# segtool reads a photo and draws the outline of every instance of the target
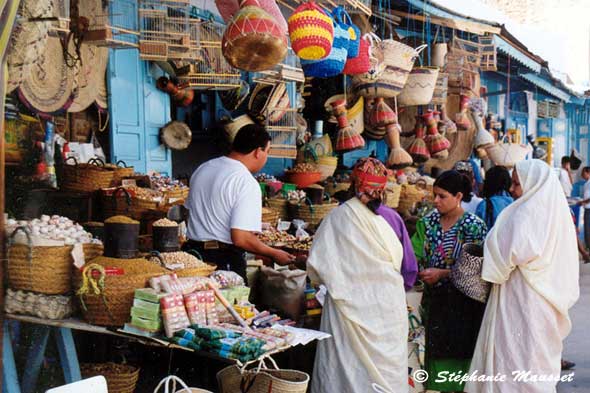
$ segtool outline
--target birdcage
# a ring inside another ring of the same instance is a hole
[[[69,33],[70,27],[70,0],[53,0],[53,13],[52,18],[56,18],[56,20],[52,22],[48,32],[52,35],[56,35]]]
[[[139,33],[137,23],[137,19],[138,13],[134,3],[121,1],[107,0],[106,7],[96,14],[89,17],[89,28],[84,37],[84,42],[90,45],[101,46],[113,48],[138,48],[138,42],[137,44]],[[83,0],[87,2],[92,0]]]
[[[455,54],[464,56],[467,64],[480,68],[482,56],[482,46],[477,42],[462,39],[455,36],[451,42],[450,48],[450,52]]]
[[[266,120],[265,121],[266,129],[271,138],[271,145],[269,153],[269,157],[288,158],[296,159],[297,151],[296,137],[297,131],[297,125],[296,116],[299,109],[291,108],[268,108],[265,113]]]
[[[304,83],[305,77],[298,57],[292,49],[288,47],[288,51],[286,56],[282,63],[280,63],[271,69],[263,71],[257,73],[253,73],[253,81],[263,83],[274,84],[278,82],[286,82],[284,81]]]
[[[163,1],[147,0],[142,0],[139,4],[139,27],[140,37],[139,41],[140,57],[145,60],[186,60],[191,58],[191,51],[189,16],[189,2],[185,0],[167,0]]]
[[[241,78],[238,70],[230,66],[226,61],[222,53],[221,44],[223,33],[225,28],[224,24],[214,20],[207,20],[196,18],[189,20],[190,34],[190,46],[191,62],[188,68],[188,73],[178,76],[179,81],[184,85],[191,89],[200,90],[225,90],[239,87]]]
[[[483,35],[478,37],[482,52],[480,69],[483,71],[497,71],[497,52],[496,47],[495,40],[493,35]]]

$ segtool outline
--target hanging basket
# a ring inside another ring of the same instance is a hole
[[[63,175],[61,183],[61,187],[63,190],[79,192],[93,192],[101,189],[110,187],[114,177],[115,171],[106,167],[103,161],[97,158],[91,160],[85,164],[79,164],[74,157],[66,158],[63,168]],[[75,165],[68,165],[67,162],[74,159]]]
[[[439,71],[438,67],[415,67],[409,75],[405,85],[398,98],[398,104],[402,106],[411,106],[428,105],[432,100],[438,77]]]
[[[448,74],[439,71],[436,83],[431,102],[431,104],[438,105],[446,105],[447,101],[448,89]]]
[[[525,159],[528,154],[532,151],[530,145],[527,145],[505,142],[506,138],[504,138],[502,142],[486,147],[486,151],[489,158],[495,165],[509,168],[513,168],[517,163]]]
[[[84,379],[96,376],[104,376],[107,382],[108,392],[111,393],[134,393],[138,381],[140,369],[137,367],[125,364],[120,364],[109,362],[107,363],[82,363],[80,366],[80,370],[81,374]]]
[[[288,20],[289,33],[292,47],[295,52],[301,59],[308,60],[319,60],[328,56],[331,51],[334,38],[334,28],[332,18],[325,13],[321,8],[312,1],[300,4]]]

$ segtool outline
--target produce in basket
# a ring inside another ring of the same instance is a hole
[[[120,215],[116,216],[113,216],[105,220],[105,224],[135,224],[140,225],[139,221],[134,220],[131,218],[126,216]]]
[[[178,225],[179,224],[174,221],[170,220],[166,218],[164,218],[154,222],[152,225],[154,227],[177,227]]]
[[[17,227],[24,227],[30,235],[33,245],[61,245],[57,243],[68,245],[73,245],[77,243],[85,244],[90,243],[100,243],[98,240],[94,239],[89,232],[85,231],[83,227],[66,217],[42,215],[41,218],[37,218],[29,221],[21,221],[20,223],[13,219],[7,220],[6,227],[6,234],[11,235]],[[29,242],[19,233],[14,243],[26,244]],[[47,244],[41,244],[46,241],[50,242]]]

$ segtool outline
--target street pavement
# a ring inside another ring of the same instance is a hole
[[[573,325],[571,333],[566,339],[564,343],[564,353],[563,357],[568,360],[575,362],[574,377],[572,382],[565,382],[558,385],[557,393],[590,393],[590,264],[581,264],[580,275],[580,298],[576,304],[570,311],[570,315]]]

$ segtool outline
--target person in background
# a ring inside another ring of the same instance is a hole
[[[484,246],[484,259],[482,267],[482,279],[493,283],[469,373],[475,372],[479,375],[509,375],[504,381],[468,382],[465,389],[470,393],[507,392],[547,393],[556,391],[557,380],[514,379],[511,374],[516,370],[523,370],[531,375],[559,377],[563,340],[571,330],[571,322],[568,313],[579,297],[579,265],[576,247],[576,233],[571,221],[570,211],[557,177],[546,163],[538,159],[518,161],[512,175],[511,192],[515,200],[499,217],[486,239]]]
[[[513,198],[510,196],[509,191],[511,184],[511,177],[509,172],[504,166],[496,166],[489,169],[486,173],[483,188],[483,200],[476,208],[475,214],[485,222],[488,229],[492,227],[501,211],[511,203],[513,202]]]
[[[331,338],[319,342],[314,365],[311,393],[358,392],[369,392],[373,383],[381,386],[384,391],[399,393],[408,392],[408,355],[407,350],[408,318],[404,286],[405,278],[402,269],[404,251],[396,233],[384,217],[376,213],[381,206],[387,182],[387,170],[381,162],[372,158],[361,158],[355,165],[350,177],[355,196],[332,211],[322,222],[316,233],[307,263],[308,276],[314,284],[323,284],[327,289],[321,320],[321,330],[331,334]],[[412,283],[406,280],[406,286]]]
[[[561,167],[559,171],[559,181],[564,192],[567,197],[571,197],[573,187],[573,183],[571,174],[570,169],[570,156],[563,156],[561,159]]]
[[[425,269],[419,273],[420,279],[426,284],[422,302],[423,314],[422,318],[426,329],[426,339],[425,368],[429,375],[434,376],[443,371],[465,373],[469,368],[485,306],[486,305],[468,297],[458,290],[449,279],[451,266],[458,261],[464,243],[483,244],[487,231],[485,223],[477,216],[464,210],[461,203],[471,191],[471,181],[465,176],[456,171],[452,170],[443,173],[437,178],[433,186],[435,210],[418,221],[412,243],[416,255]],[[437,382],[435,378],[429,378],[425,385],[426,389],[444,392],[455,392],[463,390],[463,384],[456,381]]]
[[[586,247],[590,247],[590,167],[586,166],[582,169],[581,176],[585,182],[583,186],[583,200],[577,203],[584,207],[584,238]]]
[[[461,203],[463,209],[467,212],[471,213],[475,213],[477,206],[481,203],[482,199],[478,197],[474,191],[473,191],[476,186],[475,178],[474,174],[473,167],[470,161],[459,161],[454,165],[454,170],[467,177],[469,181],[470,186],[469,193],[463,196],[463,199]]]
[[[258,239],[254,232],[261,232],[262,207],[261,203],[262,199],[260,186],[252,175],[262,169],[267,160],[270,143],[270,136],[263,126],[256,125],[247,125],[238,130],[229,155],[210,160],[200,166],[193,174],[190,181],[190,193],[184,205],[189,211],[187,236],[189,240],[183,245],[184,250],[196,249],[206,261],[215,263],[220,269],[234,271],[239,274],[247,281],[246,270],[245,251],[271,258],[279,264],[288,264],[294,262],[296,258],[287,252],[267,246]]]

